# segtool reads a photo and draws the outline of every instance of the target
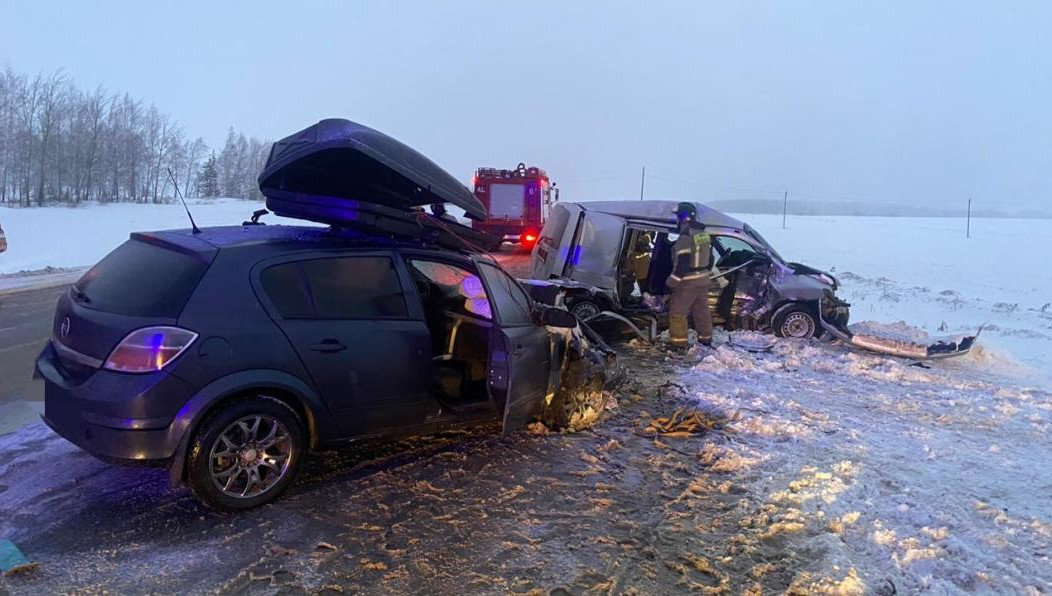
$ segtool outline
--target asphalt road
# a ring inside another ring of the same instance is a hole
[[[43,399],[41,384],[31,382],[33,361],[49,337],[55,305],[60,295],[68,286],[61,286],[17,292],[0,295],[0,406],[11,402],[24,400],[38,401]]]

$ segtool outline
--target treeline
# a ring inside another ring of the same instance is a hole
[[[89,91],[80,90],[62,71],[30,77],[12,72],[8,66],[0,75],[0,204],[28,207],[58,204],[75,205],[84,201],[154,203],[174,201],[176,191],[167,172],[170,167],[184,196],[259,198],[255,180],[264,163],[271,143],[229,130],[224,146],[216,153],[201,137],[191,138],[179,123],[144,100],[106,92],[102,87]]]

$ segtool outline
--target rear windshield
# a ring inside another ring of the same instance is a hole
[[[542,230],[542,238],[550,239],[554,242],[549,242],[552,246],[556,245],[563,235],[570,218],[569,210],[559,205],[551,213]]]
[[[89,308],[123,315],[173,318],[177,316],[208,267],[207,263],[193,256],[136,240],[129,240],[110,253],[91,269],[74,285],[73,294],[78,303]]]

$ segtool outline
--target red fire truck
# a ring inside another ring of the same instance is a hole
[[[543,170],[520,163],[515,169],[478,168],[472,182],[473,192],[486,208],[487,217],[484,221],[472,221],[473,228],[509,242],[518,243],[523,250],[532,250],[550,210],[552,202],[558,200],[558,191]]]

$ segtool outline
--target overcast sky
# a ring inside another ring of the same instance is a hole
[[[638,198],[640,166],[647,165],[647,198],[779,198],[786,188],[791,198],[844,199],[954,206],[971,196],[984,208],[1044,208],[1052,195],[1052,7],[1050,2],[724,2],[513,2],[113,2],[0,0],[0,63],[27,74],[63,68],[82,89],[99,85],[149,100],[214,146],[220,144],[229,125],[273,141],[325,117],[345,117],[377,128],[418,148],[465,182],[479,165],[513,168],[520,161],[544,167],[563,189],[562,199]]]

